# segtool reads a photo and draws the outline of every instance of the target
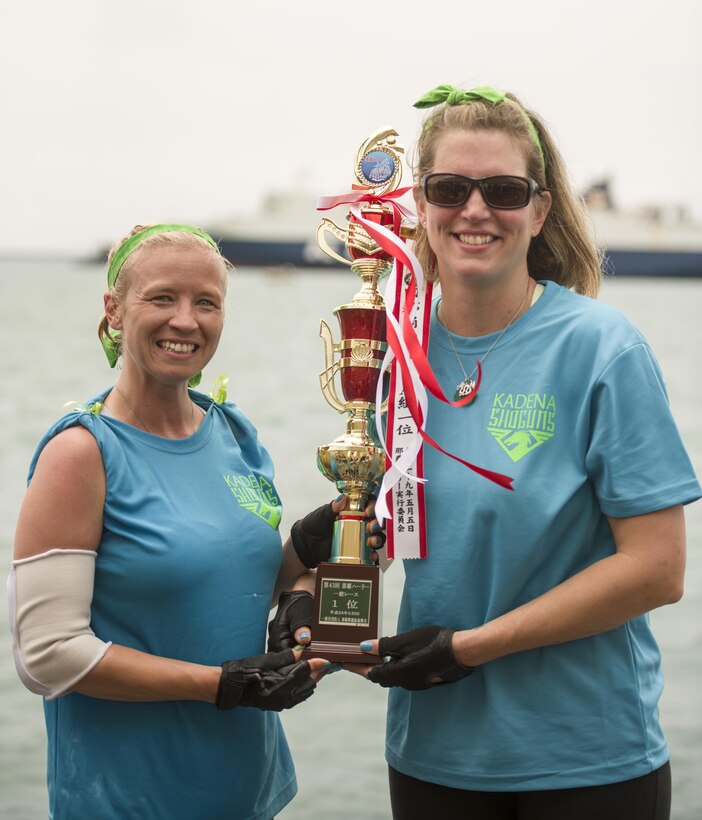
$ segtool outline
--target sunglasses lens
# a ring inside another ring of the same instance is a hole
[[[468,179],[456,175],[448,174],[437,174],[426,177],[425,186],[425,195],[428,202],[438,205],[451,206],[455,206],[461,204],[466,201],[469,187],[471,183]]]
[[[486,203],[491,207],[500,208],[518,208],[523,207],[528,203],[530,196],[530,186],[528,180],[514,177],[491,177],[482,182],[482,189]]]

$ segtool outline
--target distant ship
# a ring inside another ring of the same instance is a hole
[[[663,210],[649,207],[638,211],[623,211],[613,206],[609,184],[605,181],[591,186],[583,195],[592,219],[595,239],[605,254],[604,267],[607,274],[621,276],[702,277],[702,226],[692,222],[683,209]],[[219,241],[223,254],[237,267],[257,267],[321,268],[339,266],[317,246],[316,231],[323,215],[316,210],[316,194],[302,191],[271,192],[265,199],[259,215],[236,218],[208,225],[208,230]],[[344,213],[342,206],[329,213],[333,219],[343,227]],[[343,247],[327,234],[328,243],[343,256]]]
[[[316,240],[317,226],[322,222],[322,214],[316,210],[317,195],[309,192],[290,190],[269,193],[264,199],[260,213],[256,215],[236,217],[211,224],[206,229],[218,242],[223,254],[233,265],[241,267],[262,267],[327,268],[339,264],[330,259],[319,247]],[[337,223],[343,221],[343,211],[341,207],[330,215]],[[338,252],[343,254],[342,244],[329,241],[330,245]]]
[[[593,221],[593,228],[596,241],[605,253],[604,266],[605,272],[617,276],[702,277],[702,226],[692,222],[685,208],[668,208],[647,207],[634,211],[626,211],[616,208],[613,202],[608,181],[603,181],[592,186],[585,192],[583,197]]]

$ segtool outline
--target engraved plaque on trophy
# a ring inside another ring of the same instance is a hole
[[[400,180],[402,147],[396,143],[397,133],[391,129],[383,129],[368,137],[357,153],[355,163],[354,205],[344,229],[325,217],[317,232],[317,243],[328,255],[348,266],[361,279],[361,288],[348,303],[334,309],[340,328],[341,341],[335,342],[328,324],[322,320],[320,331],[325,347],[326,367],[320,375],[320,385],[326,401],[340,413],[348,414],[345,432],[332,442],[318,448],[318,467],[349,500],[335,522],[331,558],[317,568],[314,617],[311,626],[312,642],[303,653],[303,657],[322,657],[335,662],[350,663],[378,662],[378,657],[359,651],[359,642],[380,637],[381,621],[381,575],[366,540],[366,506],[377,490],[385,469],[385,454],[376,432],[375,411],[376,391],[382,362],[387,348],[385,304],[378,290],[379,281],[390,272],[392,258],[368,232],[356,216],[399,233],[399,214],[381,197],[396,188]],[[325,241],[327,232],[344,243],[349,260],[332,250]],[[334,383],[338,373],[341,386],[341,398]]]

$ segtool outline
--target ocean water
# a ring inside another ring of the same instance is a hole
[[[348,301],[357,289],[353,275],[343,271],[290,272],[242,270],[232,276],[227,299],[227,325],[216,357],[205,373],[202,387],[207,391],[221,372],[230,375],[230,395],[254,421],[277,466],[277,486],[285,503],[284,534],[299,516],[336,494],[333,487],[315,469],[315,448],[343,432],[344,419],[327,406],[319,391],[318,374],[323,366],[323,347],[317,335],[320,317],[334,325],[333,308]],[[1,424],[0,563],[8,567],[17,512],[24,492],[27,467],[37,441],[68,401],[82,401],[114,381],[95,336],[104,287],[103,271],[96,266],[0,261],[0,374],[2,378]],[[299,796],[278,816],[283,820],[365,817],[372,820],[390,817],[383,752],[385,692],[349,673],[339,672],[323,681],[312,699],[282,716],[298,768]],[[702,810],[702,503],[688,507],[688,571],[685,597],[680,603],[654,612],[651,618],[665,658],[666,686],[661,705],[662,720],[672,751],[674,794],[673,820],[700,820]],[[645,333],[661,363],[675,416],[698,472],[702,474],[702,385],[698,352],[702,346],[702,280],[614,279],[607,281],[599,298],[620,308]],[[0,622],[0,820],[35,820],[46,817],[44,728],[40,699],[22,688],[12,664],[3,587]],[[385,633],[393,632],[402,584],[402,569],[396,562],[385,576],[384,601]]]

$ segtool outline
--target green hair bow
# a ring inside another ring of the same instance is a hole
[[[415,103],[413,107],[421,109],[433,107],[440,104],[455,105],[468,104],[482,100],[495,105],[502,103],[506,98],[506,94],[489,87],[480,87],[465,91],[450,85],[439,85],[425,94]]]
[[[544,170],[545,168],[545,157],[538,133],[528,113],[515,102],[509,99],[506,94],[491,87],[480,87],[465,91],[450,85],[444,84],[436,87],[425,94],[412,106],[419,109],[430,108],[444,103],[449,106],[460,105],[465,105],[480,101],[488,102],[493,105],[498,105],[504,102],[518,106],[524,115],[528,131],[539,153]]]

